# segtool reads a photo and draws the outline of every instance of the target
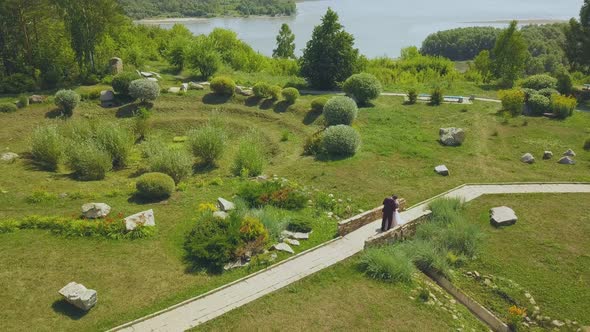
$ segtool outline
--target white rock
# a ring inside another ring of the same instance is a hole
[[[563,155],[564,156],[571,157],[575,157],[576,155],[576,154],[572,149],[568,149]]]
[[[300,242],[298,240],[287,238],[288,239],[284,239],[284,242],[290,245],[299,246],[300,246]]]
[[[249,262],[242,262],[242,261],[240,258],[238,261],[232,262],[229,263],[224,266],[224,270],[229,270],[242,267],[249,265]]]
[[[548,160],[552,159],[554,155],[552,151],[544,151],[543,159],[546,160]]]
[[[221,211],[215,211],[213,214],[214,217],[221,219],[225,219],[229,216],[227,212]]]
[[[75,282],[71,282],[59,290],[59,294],[61,294],[67,302],[75,306],[80,309],[87,311],[91,309],[97,302],[97,292],[92,289],[88,289],[84,286]]]
[[[181,90],[181,88],[177,87],[170,87],[168,90],[169,93],[179,93]]]
[[[220,197],[217,202],[218,204],[219,210],[223,211],[225,212],[230,211],[235,209],[235,204],[225,199]]]
[[[281,243],[273,245],[272,249],[274,250],[287,252],[292,254],[296,253],[294,251],[288,244],[284,243]]]
[[[182,83],[180,88],[180,92],[181,91],[185,92],[188,91],[189,87],[190,86],[186,83]]]
[[[140,72],[140,75],[146,78],[150,78],[151,77],[155,75],[151,72]]]
[[[568,165],[574,165],[575,163],[575,162],[571,157],[567,156],[563,157],[558,161],[559,164]]]
[[[524,163],[531,164],[533,164],[535,162],[535,158],[534,157],[531,153],[527,153],[523,155],[520,160]]]
[[[104,203],[88,203],[83,205],[81,209],[82,211],[83,216],[88,219],[94,219],[103,218],[107,216],[110,212],[112,208],[108,205]]]
[[[138,225],[148,226],[152,227],[155,226],[155,222],[154,213],[152,209],[145,211],[135,214],[124,219],[127,231],[131,231],[138,227]]]
[[[490,220],[491,224],[497,227],[501,226],[505,226],[514,225],[518,219],[514,211],[506,206],[498,207],[490,209]]]
[[[452,128],[439,128],[439,138],[441,143],[446,146],[458,146],[464,143],[465,137],[465,133],[464,129],[451,127]]]
[[[445,165],[440,165],[435,167],[435,172],[439,174],[439,175],[446,176],[450,175],[450,173],[448,169]]]
[[[558,320],[553,320],[552,322],[552,326],[553,325],[556,327],[561,327],[565,325],[566,324]]]
[[[114,99],[115,101],[115,95],[113,91],[109,90],[102,90],[100,94],[100,98],[101,106],[104,107],[111,107],[115,106]]]
[[[289,238],[297,240],[308,240],[310,236],[310,233],[291,232],[286,230],[281,233],[281,235],[285,238]]]
[[[0,156],[0,160],[3,162],[9,162],[7,163],[13,162],[20,157],[19,156],[19,155],[15,153],[11,152],[6,152],[8,153],[4,153]]]
[[[158,82],[158,79],[154,77],[150,77],[148,78],[147,79],[147,80],[155,82]]]
[[[189,89],[192,90],[204,90],[205,87],[203,85],[193,82],[189,82],[188,85]]]

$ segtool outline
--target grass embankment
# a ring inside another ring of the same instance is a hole
[[[187,273],[182,259],[184,235],[191,229],[199,203],[213,202],[219,196],[232,198],[241,180],[231,177],[231,165],[237,140],[250,128],[258,129],[272,155],[264,173],[279,175],[344,199],[351,198],[355,208],[373,208],[387,195],[396,192],[414,203],[466,182],[529,181],[589,181],[590,153],[582,151],[581,147],[590,127],[590,115],[580,112],[563,122],[540,118],[514,119],[504,125],[496,104],[452,105],[433,107],[422,105],[404,106],[401,98],[381,97],[371,108],[363,108],[355,125],[363,139],[361,151],[352,159],[323,161],[301,156],[303,143],[306,137],[318,129],[321,118],[318,113],[309,112],[312,97],[302,97],[295,106],[288,107],[283,103],[256,102],[240,97],[224,101],[203,92],[190,92],[184,96],[165,94],[155,103],[152,124],[153,134],[172,142],[173,137],[185,135],[188,129],[205,122],[215,114],[224,120],[233,142],[216,169],[198,170],[187,182],[186,189],[160,204],[141,204],[131,199],[137,172],[144,165],[137,150],[129,167],[109,174],[103,182],[81,182],[73,180],[64,168],[57,173],[40,171],[23,159],[13,164],[0,164],[0,219],[34,214],[71,216],[78,213],[81,205],[90,201],[105,202],[113,207],[112,215],[125,215],[152,208],[156,214],[157,236],[137,241],[113,241],[93,239],[55,237],[47,232],[26,230],[0,235],[0,265],[7,267],[0,276],[4,299],[0,303],[0,317],[6,330],[102,330],[149,313],[247,275],[247,269],[236,270],[220,276]],[[3,129],[0,133],[3,148],[25,156],[30,149],[29,138],[31,131],[40,124],[63,121],[47,118],[55,108],[50,104],[42,104],[9,114],[0,114]],[[73,279],[99,291],[99,305],[82,318],[64,314],[57,290]],[[105,109],[99,107],[97,101],[88,101],[76,110],[74,117],[110,121],[129,122],[129,108]],[[558,154],[573,147],[578,154],[576,166],[559,166],[555,160],[528,165],[520,163],[519,158],[524,152],[532,152],[539,157],[543,150],[551,149]],[[314,235],[298,251],[335,237],[336,220],[304,214],[314,225]],[[439,127],[456,126],[467,129],[467,140],[461,148],[445,148],[437,142]],[[443,178],[433,173],[433,167],[444,162],[451,170],[452,177]],[[49,194],[47,199],[35,204],[28,203],[26,198],[39,191]],[[170,77],[163,85],[176,84]]]

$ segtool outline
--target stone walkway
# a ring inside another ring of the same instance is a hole
[[[117,327],[109,331],[184,331],[217,317],[310,275],[348,258],[363,250],[365,240],[379,233],[381,220],[378,220],[347,235],[297,255],[276,265],[200,296],[186,301],[161,311]],[[402,213],[402,220],[408,222],[420,217],[427,208],[430,201],[440,197],[455,197],[460,198],[467,202],[488,194],[550,193],[590,193],[590,184],[580,183],[552,183],[542,184],[530,183],[511,184],[464,185],[419,204]]]

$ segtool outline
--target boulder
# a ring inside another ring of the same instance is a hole
[[[143,77],[147,78],[155,76],[152,72],[140,72],[140,75]]]
[[[553,152],[549,151],[545,151],[543,157],[544,160],[548,160],[552,159],[554,155]]]
[[[288,244],[291,245],[296,246],[300,246],[300,242],[298,240],[292,239],[287,238],[286,240],[285,238],[283,242]]]
[[[568,149],[563,155],[564,156],[571,157],[575,157],[576,155],[576,154],[572,149]]]
[[[494,227],[507,226],[514,225],[518,219],[515,213],[511,208],[504,206],[498,207],[490,209],[490,222]]]
[[[534,157],[531,153],[527,153],[523,155],[520,160],[524,163],[531,164],[533,164],[535,162],[535,158]]]
[[[155,223],[154,213],[152,209],[145,211],[135,214],[124,219],[127,231],[131,231],[135,229],[140,225],[154,227]]]
[[[253,90],[245,88],[241,86],[236,86],[235,91],[235,93],[244,96],[253,96]]]
[[[148,78],[147,79],[147,80],[155,82],[158,82],[158,79],[154,77],[150,77]]]
[[[194,82],[189,82],[188,84],[189,90],[203,90],[206,88],[202,85]]]
[[[83,216],[88,219],[94,219],[105,218],[109,214],[111,210],[110,206],[104,203],[88,203],[83,205],[81,209],[82,211]]]
[[[111,107],[115,106],[114,102],[115,98],[115,95],[113,91],[109,90],[102,90],[100,94],[100,98],[101,106],[106,107]]]
[[[574,165],[575,163],[575,162],[571,157],[567,156],[563,157],[558,161],[559,164],[568,165]]]
[[[188,84],[186,83],[182,83],[180,89],[180,91],[187,92],[189,88]]]
[[[229,216],[227,212],[221,211],[215,211],[213,214],[214,217],[221,219],[225,219]]]
[[[2,153],[0,157],[0,161],[9,163],[13,162],[20,157],[19,156],[19,155],[15,153],[11,152],[5,152],[7,153]]]
[[[208,87],[210,86],[210,82],[202,82],[198,83],[198,84],[204,87]]]
[[[464,143],[465,137],[465,133],[464,129],[451,127],[452,128],[440,128],[439,133],[441,143],[446,146],[458,146]]]
[[[40,104],[44,102],[45,102],[46,98],[44,96],[38,95],[33,95],[29,97],[29,103],[32,104]]]
[[[435,172],[439,174],[440,175],[445,176],[449,176],[450,174],[448,168],[444,165],[440,165],[435,167]]]
[[[235,204],[225,199],[220,197],[217,201],[218,207],[220,211],[227,212],[235,209]]]
[[[310,236],[310,233],[291,232],[286,230],[281,233],[281,234],[283,238],[288,238],[298,240],[308,240]]]
[[[284,243],[281,243],[273,245],[271,249],[274,250],[287,252],[292,254],[296,253],[294,251],[288,244]]]
[[[122,73],[123,71],[123,61],[122,59],[117,57],[114,57],[110,59],[109,62],[110,71],[112,75],[116,75]]]
[[[170,87],[168,90],[169,93],[173,93],[176,94],[180,92],[181,90],[181,88],[177,87]]]
[[[60,295],[62,295],[67,302],[82,310],[87,311],[97,304],[97,292],[92,289],[88,289],[83,285],[75,282],[71,282],[58,291]]]
[[[249,265],[249,262],[245,262],[240,259],[236,260],[238,261],[228,263],[224,266],[224,270],[229,270],[242,267]]]

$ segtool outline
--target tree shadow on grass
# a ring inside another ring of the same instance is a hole
[[[127,202],[132,204],[143,205],[161,203],[166,201],[169,197],[150,198],[142,196],[136,193],[135,192],[127,201]]]
[[[153,103],[145,102],[147,103],[130,103],[123,106],[118,109],[116,113],[116,117],[119,118],[130,118],[134,117],[137,113],[138,110],[142,108],[150,109],[153,107]]]
[[[281,101],[274,105],[274,112],[279,113],[285,113],[292,104],[286,101]]]
[[[260,109],[264,110],[268,110],[272,108],[273,108],[275,100],[271,99],[264,99],[260,105]]]
[[[68,317],[73,320],[78,320],[84,317],[88,312],[78,308],[69,303],[65,299],[55,301],[52,305],[52,309],[57,313]]]
[[[316,161],[325,162],[340,161],[349,159],[353,157],[353,155],[329,155],[325,153],[323,153],[315,156]]]
[[[54,119],[62,118],[66,118],[63,114],[61,110],[58,108],[56,108],[49,111],[45,114],[45,118]]]
[[[214,93],[210,93],[203,96],[203,103],[211,105],[219,105],[227,103],[231,98],[231,96],[225,95],[219,95]]]
[[[193,167],[193,173],[196,174],[203,174],[211,172],[217,169],[219,167],[218,166],[202,162],[198,163],[195,163]]]
[[[306,125],[310,125],[314,123],[322,114],[322,111],[320,111],[310,110],[305,116],[302,122]]]
[[[248,97],[245,102],[245,106],[249,107],[253,107],[258,106],[262,99],[260,97],[252,96],[250,97]]]
[[[186,266],[185,269],[185,273],[189,274],[193,274],[206,273],[210,275],[221,275],[223,272],[223,268],[216,266],[213,264],[201,261],[194,261],[188,257],[186,255],[183,259]]]

